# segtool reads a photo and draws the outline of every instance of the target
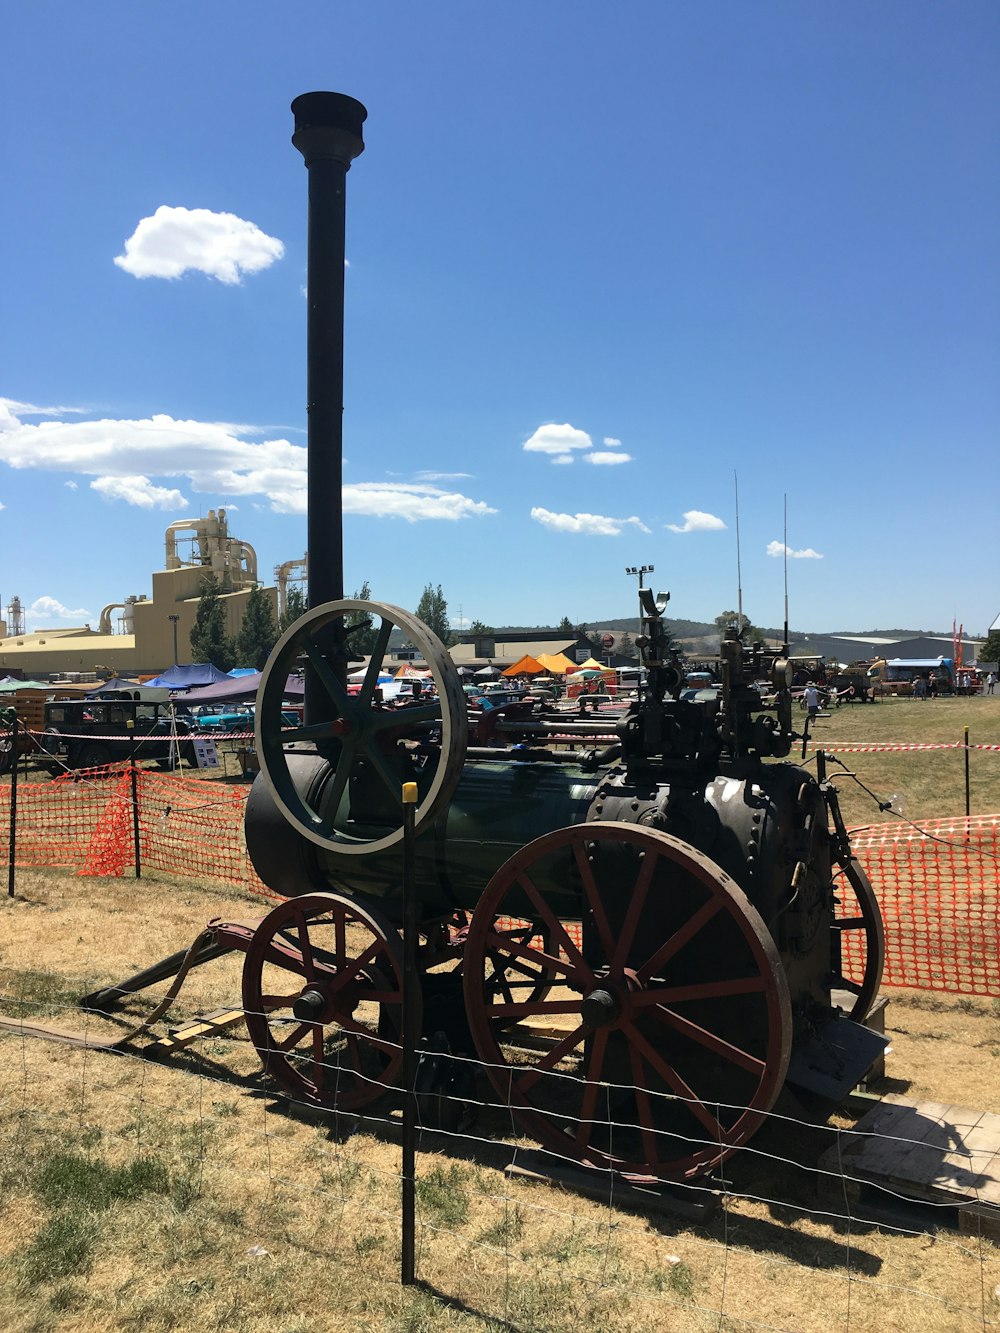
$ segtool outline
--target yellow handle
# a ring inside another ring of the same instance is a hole
[[[418,802],[418,785],[414,782],[408,782],[403,784],[402,789],[402,803],[414,805]]]

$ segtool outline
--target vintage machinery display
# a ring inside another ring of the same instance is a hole
[[[285,899],[256,927],[214,922],[192,948],[84,1001],[96,1007],[237,948],[245,953],[242,988],[247,1030],[270,1076],[291,1096],[333,1111],[359,1111],[398,1087],[402,1066],[403,784],[416,784],[417,800],[407,858],[417,909],[425,1093],[444,1083],[481,1102],[480,1075],[521,1130],[563,1158],[641,1178],[689,1179],[711,1170],[747,1141],[786,1091],[828,1110],[863,1077],[885,1045],[861,1024],[879,988],[884,944],[878,904],[851,846],[820,756],[816,773],[792,761],[791,666],[786,656],[743,643],[734,626],[721,645],[722,684],[718,698],[683,699],[684,672],[663,621],[668,599],[640,586],[642,685],[619,718],[581,717],[531,698],[470,712],[454,663],[439,639],[412,614],[390,604],[344,599],[341,502],[342,340],[346,171],[362,149],[363,106],[337,93],[312,93],[296,99],[294,141],[309,169],[308,509],[309,609],[278,641],[263,675],[254,720],[260,771],[248,796],[245,821],[246,848],[263,882]],[[431,668],[432,685],[404,699],[383,700],[377,686],[394,628],[402,630]],[[374,648],[357,694],[347,686],[353,627],[363,615],[374,630]],[[304,720],[288,728],[281,708],[288,673],[300,667],[306,680]]]
[[[293,1095],[330,1108],[355,1110],[383,1095],[400,1068],[402,784],[418,784],[414,873],[419,905],[425,1034],[456,1055],[477,1056],[522,1129],[564,1157],[641,1176],[684,1178],[707,1171],[748,1140],[787,1085],[833,1101],[862,1077],[883,1046],[859,1024],[878,990],[882,953],[881,920],[871,887],[851,852],[832,786],[788,757],[793,741],[789,663],[729,633],[722,644],[723,687],[717,702],[682,701],[683,670],[662,623],[667,600],[641,588],[643,687],[617,723],[577,719],[529,700],[470,716],[455,666],[441,642],[413,615],[395,606],[344,599],[339,505],[342,362],[334,331],[342,321],[344,177],[362,146],[363,107],[349,98],[317,92],[295,100],[296,136],[310,174],[309,383],[310,610],[280,639],[263,674],[255,737],[261,768],[247,803],[247,849],[262,880],[286,898],[259,926],[247,951],[242,994],[251,1036],[270,1074]],[[402,703],[383,703],[376,686],[394,627],[402,629],[432,669],[433,688]],[[375,627],[375,647],[359,694],[347,689],[351,619],[366,611]],[[306,671],[306,719],[292,730],[281,726],[281,692],[290,669]],[[774,699],[766,710],[753,681],[769,678]]]

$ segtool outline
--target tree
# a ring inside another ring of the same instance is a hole
[[[577,632],[571,620],[566,616],[564,616],[559,623],[557,627],[558,631],[568,634],[574,634]]]
[[[368,656],[374,651],[377,633],[373,626],[373,620],[371,614],[365,611],[353,611],[346,616],[346,626],[350,635],[348,642],[353,656]],[[367,579],[362,582],[361,589],[353,594],[353,600],[371,601],[370,585]]]
[[[270,598],[261,587],[255,586],[247,597],[243,618],[235,640],[235,651],[238,664],[262,670],[278,637],[278,632]]]
[[[279,633],[283,633],[306,612],[307,608],[306,596],[302,588],[293,584],[287,588],[285,610],[280,614],[278,626]]]
[[[221,587],[215,574],[209,574],[202,579],[200,596],[194,625],[189,636],[193,662],[210,663],[224,671],[229,670],[237,663],[234,640],[225,633],[225,610],[221,600]]]
[[[468,634],[479,637],[495,635],[496,632],[494,627],[486,624],[480,620],[475,619],[470,626]]]
[[[732,625],[742,630],[742,640],[747,646],[763,636],[762,632],[752,625],[748,617],[743,613],[742,618],[736,610],[728,610],[715,617],[714,623],[722,636]]]
[[[435,589],[431,584],[426,584],[416,610],[416,615],[440,640],[445,647],[449,646],[452,640],[447,611],[447,603],[439,583]]]
[[[625,630],[618,640],[617,649],[618,654],[628,659],[634,658],[636,654],[636,649],[631,635]]]
[[[979,647],[976,656],[978,662],[993,663],[1000,661],[1000,631],[993,631]]]

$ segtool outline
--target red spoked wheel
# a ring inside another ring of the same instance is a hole
[[[248,1031],[268,1074],[295,1099],[331,1109],[353,1111],[370,1104],[398,1081],[402,1063],[402,949],[397,930],[375,907],[334,893],[313,893],[281,903],[261,922],[250,943],[243,968],[243,1003]]]
[[[789,994],[782,963],[765,924],[740,888],[717,865],[677,838],[633,824],[599,823],[573,826],[545,835],[518,851],[492,878],[474,912],[464,962],[466,1007],[476,1046],[497,1092],[525,1131],[553,1153],[636,1177],[683,1180],[709,1171],[749,1139],[778,1097],[787,1069],[793,1035]],[[497,928],[497,917],[537,922],[537,932],[521,940]],[[523,966],[529,971],[521,983],[497,985],[498,972],[512,979]],[[579,940],[563,921],[581,921]],[[544,994],[531,994],[544,977]]]
[[[832,990],[846,992],[854,997],[852,1006],[845,1011],[848,1017],[862,1023],[869,1013],[880,988],[885,956],[884,924],[877,898],[868,877],[857,858],[851,857],[835,873],[834,888],[837,914],[831,922]]]

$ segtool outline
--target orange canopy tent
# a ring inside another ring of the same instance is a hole
[[[603,670],[607,669],[605,664],[597,661],[591,656],[584,662],[574,667],[574,670]]]
[[[505,676],[512,677],[523,674],[534,675],[543,673],[545,669],[531,654],[527,654],[501,673]]]
[[[539,654],[537,660],[546,671],[555,675],[564,675],[577,669],[575,664],[561,652],[557,654]]]

